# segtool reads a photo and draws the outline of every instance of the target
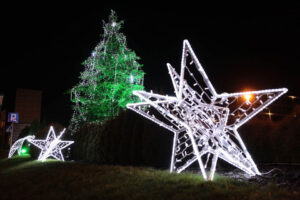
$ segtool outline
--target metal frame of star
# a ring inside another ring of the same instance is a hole
[[[213,180],[218,158],[223,160],[240,169],[251,176],[257,175],[261,174],[241,138],[237,130],[242,125],[268,106],[282,95],[287,92],[286,88],[252,91],[233,93],[224,93],[218,94],[212,85],[200,63],[194,53],[188,41],[184,39],[180,75],[178,75],[173,67],[169,64],[167,64],[168,69],[175,92],[175,96],[171,96],[156,94],[152,92],[138,91],[134,91],[133,94],[139,97],[142,102],[128,104],[127,108],[132,110],[174,133],[170,172],[176,171],[178,174],[197,161],[201,172],[205,180]],[[210,170],[209,178],[207,174],[209,166]],[[245,96],[248,96],[245,101]]]
[[[49,157],[52,157],[58,160],[64,161],[64,158],[62,153],[61,150],[65,148],[74,143],[74,141],[66,141],[60,140],[66,129],[64,127],[63,132],[62,130],[57,138],[53,127],[54,126],[50,126],[50,128],[48,132],[47,137],[45,140],[29,140],[30,143],[41,149],[41,152],[37,160],[44,161]]]

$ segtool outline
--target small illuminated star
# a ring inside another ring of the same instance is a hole
[[[48,157],[52,157],[58,160],[64,161],[64,158],[62,152],[60,151],[75,142],[73,141],[66,141],[60,140],[65,131],[65,129],[63,129],[63,130],[57,138],[54,130],[53,127],[54,126],[51,126],[47,136],[46,140],[29,140],[30,144],[31,143],[40,149],[41,149],[41,152],[38,158],[38,160],[45,161]]]

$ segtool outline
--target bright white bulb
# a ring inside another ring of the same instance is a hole
[[[134,77],[131,73],[130,78],[130,83],[133,83],[134,81]]]
[[[250,101],[251,98],[252,100],[252,95],[250,94],[246,94],[245,93],[244,98],[248,104],[252,103]]]
[[[116,22],[112,22],[112,27],[115,27],[116,26]]]

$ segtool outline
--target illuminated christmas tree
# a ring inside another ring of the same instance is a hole
[[[93,122],[98,121],[102,122],[107,119],[117,116],[123,108],[126,108],[126,104],[135,102],[139,99],[132,95],[132,90],[143,90],[143,81],[144,73],[141,69],[142,65],[137,62],[140,58],[136,56],[135,52],[127,48],[126,38],[124,34],[120,32],[123,22],[124,21],[118,21],[116,13],[112,10],[107,23],[103,22],[104,33],[101,37],[101,40],[92,52],[90,57],[82,63],[86,67],[79,77],[80,80],[78,84],[71,89],[71,100],[74,104],[73,109],[74,113],[71,122],[71,129],[76,130],[79,124],[83,122]]]

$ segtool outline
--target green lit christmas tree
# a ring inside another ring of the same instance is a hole
[[[71,122],[71,129],[75,129],[80,124],[84,122],[93,122],[98,121],[102,122],[107,119],[112,118],[118,115],[122,109],[126,108],[127,103],[137,102],[138,99],[132,95],[132,90],[143,90],[143,81],[144,73],[141,69],[142,65],[138,63],[139,57],[136,56],[135,52],[127,48],[126,39],[125,35],[120,32],[123,22],[124,21],[118,21],[116,13],[112,10],[108,23],[103,22],[104,33],[101,37],[100,43],[96,46],[91,55],[83,64],[86,68],[81,74],[79,78],[80,82],[71,89],[71,101],[74,103],[73,110],[74,111]]]

